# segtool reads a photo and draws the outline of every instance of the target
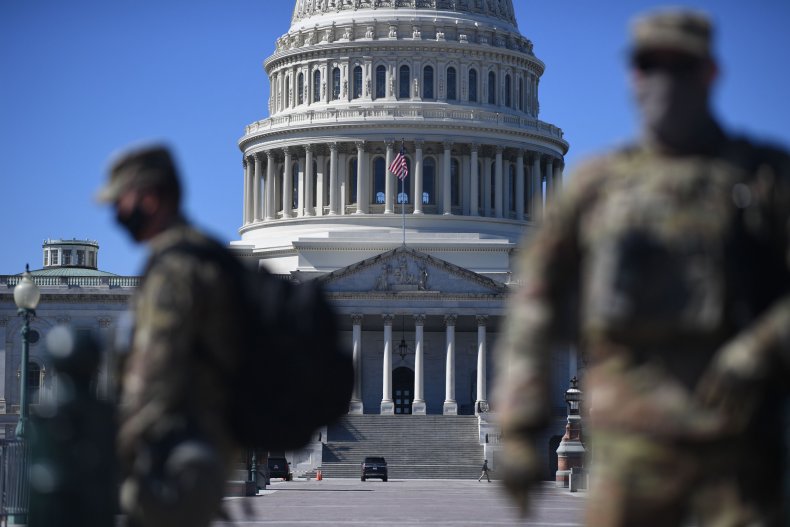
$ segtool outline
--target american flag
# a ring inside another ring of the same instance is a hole
[[[407,160],[405,156],[405,152],[403,146],[402,146],[400,151],[393,160],[389,166],[389,171],[403,181],[408,175],[408,171]]]

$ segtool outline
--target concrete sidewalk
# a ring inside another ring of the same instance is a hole
[[[386,483],[375,481],[362,482],[354,479],[326,479],[322,481],[275,482],[255,497],[226,499],[224,506],[232,521],[215,521],[214,527],[271,525],[326,526],[407,526],[418,525],[441,526],[497,526],[516,525],[540,527],[574,527],[582,525],[585,494],[571,494],[565,489],[557,489],[553,483],[547,483],[535,489],[530,516],[524,519],[518,517],[517,510],[508,500],[498,482],[487,483],[474,480],[391,480]]]

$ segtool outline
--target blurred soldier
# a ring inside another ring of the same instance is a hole
[[[676,526],[693,516],[702,526],[784,525],[781,494],[782,438],[780,404],[787,391],[786,375],[790,366],[790,303],[788,274],[790,211],[790,159],[785,152],[727,136],[710,112],[710,97],[717,70],[711,51],[711,22],[702,14],[674,9],[655,13],[635,21],[630,59],[634,94],[642,118],[643,136],[637,144],[589,162],[578,170],[522,259],[520,271],[525,286],[514,294],[499,346],[498,399],[507,459],[502,465],[506,487],[525,509],[528,487],[539,478],[543,448],[534,443],[549,420],[551,351],[564,341],[577,342],[587,362],[586,383],[593,440],[593,487],[587,504],[589,526]]]
[[[150,255],[142,283],[133,302],[135,322],[130,352],[123,367],[118,445],[124,476],[121,492],[121,505],[132,526],[207,526],[218,512],[234,447],[223,418],[228,396],[223,373],[233,369],[239,347],[240,332],[234,330],[236,314],[227,272],[208,255],[225,249],[217,242],[192,227],[183,217],[180,209],[181,186],[174,162],[168,150],[160,145],[129,150],[111,164],[108,182],[98,195],[98,200],[113,204],[118,222],[136,241],[148,244]]]

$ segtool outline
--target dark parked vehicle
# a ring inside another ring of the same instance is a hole
[[[386,483],[388,480],[388,476],[387,463],[383,457],[366,457],[361,466],[361,481],[366,481],[367,478],[379,478]]]
[[[269,457],[268,460],[269,478],[281,478],[287,481],[292,481],[292,474],[290,470],[290,464],[285,457]]]

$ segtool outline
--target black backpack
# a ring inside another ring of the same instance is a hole
[[[173,252],[184,252],[205,260],[214,260],[224,271],[239,298],[239,329],[244,332],[243,345],[236,370],[226,372],[226,385],[230,395],[226,423],[239,446],[277,451],[291,450],[305,446],[318,428],[334,422],[347,412],[353,386],[354,375],[351,354],[341,349],[335,312],[327,300],[319,283],[313,280],[298,284],[275,276],[264,269],[251,270],[221,244],[215,242],[204,246],[187,243],[176,244],[155,256],[148,264],[148,270],[164,255]]]

